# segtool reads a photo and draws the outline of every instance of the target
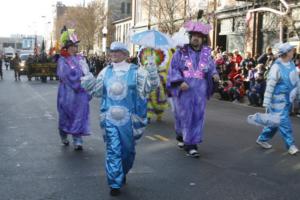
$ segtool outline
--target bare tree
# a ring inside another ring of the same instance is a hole
[[[158,24],[159,31],[160,30],[167,33],[172,34],[177,31],[181,25],[183,20],[184,20],[186,12],[187,1],[185,0],[144,0],[144,5],[147,11],[148,17],[148,25],[154,24]]]
[[[160,31],[168,33],[172,35],[173,33],[177,32],[182,25],[186,20],[197,19],[197,14],[199,10],[199,6],[205,10],[204,17],[209,18],[214,11],[214,2],[209,0],[194,1],[184,0],[144,0],[143,3],[144,8],[148,15],[148,26],[157,24]]]
[[[95,35],[100,33],[100,30],[102,30],[104,17],[104,5],[102,1],[97,1],[95,0],[91,2],[85,7],[80,6],[72,7],[67,7],[67,9],[63,16],[56,20],[56,38],[59,38],[61,28],[65,25],[69,28],[74,28],[80,40],[80,48],[88,52],[92,49],[96,39]]]

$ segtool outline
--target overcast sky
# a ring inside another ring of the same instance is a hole
[[[57,0],[1,0],[0,21],[0,37],[6,36],[7,37],[13,34],[37,34],[42,35],[51,30],[53,26],[53,18],[55,14],[55,7]],[[83,0],[62,0],[60,1],[66,5],[74,5],[83,4]],[[92,0],[85,0],[86,3]],[[51,24],[47,23],[51,21]]]

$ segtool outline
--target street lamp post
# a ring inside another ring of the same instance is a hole
[[[147,27],[149,31],[151,28],[151,12],[152,4],[152,0],[149,0],[148,4],[149,2],[148,9],[148,24]]]
[[[102,36],[103,34],[102,41],[102,52],[105,52],[106,53],[107,34],[108,31],[106,26],[104,26],[102,30]]]

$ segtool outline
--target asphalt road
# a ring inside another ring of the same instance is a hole
[[[118,197],[110,197],[105,175],[104,160],[105,152],[98,120],[99,107],[97,98],[91,101],[91,117],[92,135],[84,139],[84,152],[74,152],[72,145],[64,148],[60,143],[57,127],[56,97],[57,93],[57,81],[49,81],[45,84],[38,81],[27,82],[26,77],[22,77],[20,82],[14,82],[13,72],[4,70],[4,80],[0,81],[0,200],[98,200],[115,199],[138,200],[267,200],[299,200],[300,176],[300,157],[288,155],[283,142],[279,134],[272,140],[273,149],[265,151],[256,145],[255,141],[261,128],[246,124],[246,116],[262,109],[215,100],[210,101],[207,111],[204,142],[199,146],[200,158],[196,159],[186,157],[184,152],[176,147],[175,135],[173,128],[173,118],[170,111],[166,112],[162,122],[154,122],[150,124],[144,136],[138,144],[136,161],[134,167],[126,179],[128,183],[122,190],[122,195]],[[299,127],[299,119],[293,118],[296,142],[300,145]]]

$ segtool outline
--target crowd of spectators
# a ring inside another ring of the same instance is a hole
[[[221,78],[221,80],[217,90],[220,95],[220,100],[230,101],[239,103],[244,102],[248,98],[249,105],[253,106],[258,107],[262,106],[268,73],[272,65],[276,58],[272,51],[271,47],[267,48],[265,53],[259,56],[253,56],[250,52],[246,52],[244,56],[241,55],[237,49],[233,53],[229,52],[222,52],[218,49],[213,52],[213,56],[215,60],[216,66]],[[294,61],[300,72],[300,54],[296,54],[295,50],[295,56]]]

